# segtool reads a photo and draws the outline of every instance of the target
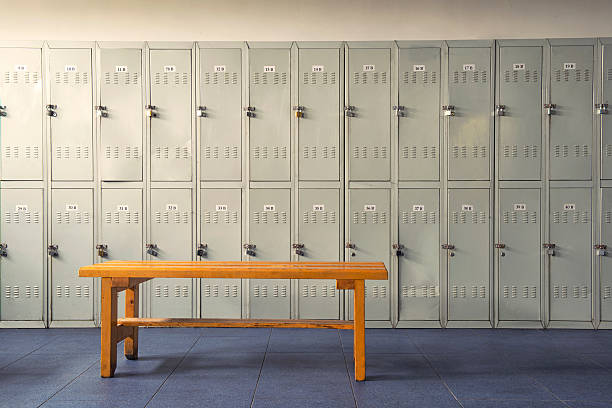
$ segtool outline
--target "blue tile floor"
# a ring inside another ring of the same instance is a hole
[[[612,331],[438,329],[387,330],[366,330],[367,381],[355,384],[352,362],[352,331],[304,329],[150,329],[140,329],[140,359],[136,361],[125,360],[120,351],[115,379],[99,378],[99,329],[0,329],[0,407],[90,408],[95,407],[253,407],[257,408],[278,407],[421,407],[507,408],[514,407],[552,408],[560,407],[591,408],[612,407]]]

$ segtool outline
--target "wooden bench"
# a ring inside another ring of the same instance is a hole
[[[388,274],[383,262],[352,263],[340,262],[176,262],[150,261],[112,261],[79,268],[79,277],[101,277],[101,377],[113,377],[116,367],[117,343],[124,340],[124,353],[127,359],[138,359],[138,327],[143,326],[170,327],[278,327],[354,329],[354,349],[355,377],[357,381],[365,381],[365,280],[388,280]],[[354,289],[354,304],[353,321],[339,320],[226,319],[142,318],[138,316],[139,284],[154,278],[230,278],[253,279],[335,279],[337,289]],[[125,318],[117,319],[117,294],[121,291],[125,291]]]

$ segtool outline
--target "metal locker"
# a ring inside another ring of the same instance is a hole
[[[150,91],[151,105],[145,108],[146,115],[150,117],[151,147],[151,181],[191,181],[192,140],[191,111],[191,50],[184,49],[172,50],[160,50],[156,49],[150,51]]]
[[[612,321],[612,266],[611,257],[609,252],[612,248],[612,188],[601,188],[602,199],[601,222],[601,244],[606,246],[596,251],[600,256],[600,273],[601,291],[600,295],[601,303],[601,321]]]
[[[290,89],[291,85],[290,72],[290,48],[284,48],[274,49],[264,48],[249,49],[249,66],[250,80],[249,84],[250,104],[245,113],[249,118],[250,170],[250,177],[252,181],[290,181],[290,128],[291,112]]]
[[[200,49],[200,105],[196,111],[200,121],[201,143],[201,179],[209,181],[241,181],[242,99],[242,64],[241,49]]]
[[[95,279],[78,277],[78,267],[94,264],[93,250],[94,246],[93,235],[93,190],[74,188],[72,189],[52,189],[51,240],[48,250],[51,262],[50,308],[52,321],[92,321],[94,317],[93,313],[94,297],[93,284]]]
[[[44,245],[43,220],[43,189],[8,189],[0,190],[1,221],[0,235],[0,285],[3,291],[0,302],[0,321],[43,321],[44,299],[45,252]]]
[[[348,66],[348,104],[345,108],[345,116],[347,116],[349,181],[390,181],[390,105],[391,79],[390,68],[391,53],[390,49],[349,49]]]
[[[448,211],[448,243],[441,246],[447,250],[448,276],[449,287],[448,300],[448,312],[449,320],[462,321],[490,320],[490,257],[490,236],[489,189],[473,189],[453,188],[448,191],[449,200]]]
[[[231,189],[202,189],[201,230],[201,239],[197,250],[200,261],[241,261],[242,229],[241,204],[242,191],[238,188]],[[241,279],[201,279],[202,317],[227,318],[240,318],[242,308]]]
[[[501,46],[499,50],[498,78],[499,84],[499,103],[496,107],[498,140],[499,180],[540,180],[542,145],[542,47],[537,46]]]
[[[150,209],[151,213],[150,241],[147,245],[147,251],[151,260],[171,261],[192,261],[192,193],[190,189],[178,188],[152,188],[151,193]],[[193,281],[189,278],[158,278],[151,280],[150,315],[154,317],[192,317]]]
[[[550,112],[550,180],[591,180],[591,175],[593,124],[593,46],[551,46],[551,71],[550,106],[545,109],[546,113]]]
[[[103,181],[142,181],[143,145],[143,130],[142,49],[100,49],[100,105],[95,108],[100,122],[100,141],[101,145],[100,160],[100,176]]]
[[[435,321],[440,319],[440,207],[440,189],[413,189],[401,188],[399,192],[399,244],[395,249],[398,258],[399,272],[399,320],[430,320]]]
[[[612,179],[612,120],[611,122],[609,111],[612,106],[608,106],[612,100],[612,51],[609,49],[612,48],[612,44],[603,44],[603,68],[601,98],[599,102],[603,104],[596,111],[601,115],[602,139],[602,164],[601,177],[604,179]]]
[[[0,174],[2,180],[42,180],[43,135],[42,98],[42,82],[41,49],[31,48],[0,48],[0,72],[3,76],[0,80],[0,137],[1,161]]]
[[[295,254],[303,261],[339,261],[340,250],[340,221],[342,214],[340,210],[340,191],[336,189],[308,189],[304,188],[299,190],[298,201],[298,241],[293,245]],[[298,312],[299,318],[310,319],[339,319],[340,299],[335,280],[325,280],[303,279],[298,281]]]
[[[245,246],[246,254],[251,256],[253,260],[262,261],[290,261],[291,214],[290,207],[290,189],[251,189],[249,199],[250,214],[249,221],[249,241]],[[290,318],[290,279],[252,279],[249,284],[250,318]]]
[[[51,175],[53,181],[78,181],[93,180],[93,101],[92,56],[91,49],[50,49],[49,54],[49,103],[46,107],[46,113],[50,119],[51,161]]]
[[[409,181],[439,181],[440,155],[440,101],[441,63],[440,48],[399,48],[399,105],[395,107],[395,112],[398,118],[399,138],[399,179]]]

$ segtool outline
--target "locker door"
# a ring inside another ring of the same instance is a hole
[[[550,120],[550,166],[551,180],[591,180],[591,172],[593,109],[593,46],[551,46],[551,84],[550,97],[551,103],[556,104],[556,108]]]
[[[151,118],[151,181],[191,181],[191,117],[191,50],[150,50],[150,61],[151,105],[155,107],[156,116]]]
[[[498,249],[499,255],[499,320],[507,320],[536,321],[541,319],[540,311],[541,253],[540,189],[512,189],[500,189],[499,197],[500,225],[499,234],[499,243],[504,244],[505,248]]]
[[[205,109],[200,119],[201,143],[201,180],[218,181],[241,180],[242,100],[242,66],[240,49],[200,49],[200,103]]]
[[[607,245],[608,251],[608,255],[600,257],[601,301],[601,321],[612,321],[612,265],[610,253],[612,249],[612,188],[602,188],[602,202],[601,225],[601,243]]]
[[[505,115],[498,116],[499,164],[499,180],[539,180],[541,167],[542,103],[542,47],[521,47],[508,46],[500,47],[498,72],[499,78],[499,103],[505,106]]]
[[[604,179],[612,179],[612,123],[611,114],[601,115],[602,125],[602,170],[601,177]],[[603,48],[603,72],[602,95],[601,102],[608,104],[608,112],[612,107],[612,49],[611,51],[612,45],[605,44]]]
[[[398,256],[399,266],[399,320],[440,320],[440,258],[439,189],[399,189],[399,241],[404,247],[402,256]]]
[[[57,245],[58,255],[51,257],[51,321],[88,321],[93,320],[93,305],[94,301],[93,278],[80,278],[77,273],[79,267],[93,263],[93,193],[91,189],[52,189],[52,206],[51,245]]]
[[[454,245],[456,249],[448,250],[449,310],[449,320],[467,320],[471,321],[482,320],[489,320],[490,316],[489,293],[490,284],[489,273],[489,253],[490,249],[489,224],[489,189],[449,189],[449,244]]]
[[[491,83],[490,48],[468,48],[450,47],[449,52],[449,75],[448,82],[449,104],[455,107],[456,115],[448,118],[449,140],[449,180],[489,180],[490,130],[490,124],[492,107],[491,94]]]
[[[349,64],[348,71],[349,77],[348,93],[349,107],[354,107],[354,111],[348,111],[349,118],[347,128],[348,132],[349,156],[349,180],[354,181],[386,181],[390,179],[390,49],[349,49]]]
[[[43,313],[44,305],[43,301],[45,265],[44,260],[45,254],[43,228],[43,191],[39,189],[1,189],[0,194],[0,205],[2,209],[2,218],[0,230],[0,241],[7,246],[7,256],[0,258],[0,284],[3,290],[3,295],[0,302],[0,320],[39,321],[43,320]]]
[[[175,261],[192,261],[192,201],[190,189],[151,189],[151,227],[150,238],[152,243],[157,245],[157,255],[149,257],[153,260]],[[192,279],[186,278],[158,278],[151,281],[151,308],[150,313],[152,317],[192,317],[192,292],[193,288]]]
[[[101,179],[107,181],[142,181],[142,159],[143,147],[142,143],[143,123],[142,64],[142,51],[138,49],[100,49],[100,56],[101,77],[100,84],[100,96],[101,106],[107,109],[98,111],[98,115],[100,119],[100,132],[101,148],[100,163]]]
[[[399,128],[399,176],[400,180],[414,181],[418,180],[439,181],[440,139],[440,48],[435,48],[399,49],[399,105],[404,109],[397,112]]]
[[[339,221],[341,216],[339,209],[340,192],[336,189],[299,189],[299,211],[298,244],[303,245],[304,255],[298,259],[305,261],[339,261],[339,255],[341,251],[339,247],[340,229]],[[336,289],[336,282],[332,280],[323,280],[303,279],[298,281],[298,308],[299,318],[312,319],[338,319],[340,310],[339,293]]]
[[[390,191],[383,189],[352,189],[349,193],[349,209],[350,213],[349,242],[356,247],[348,251],[348,260],[356,262],[384,262],[389,271],[390,227],[389,223],[390,213]],[[367,280],[365,297],[366,307],[366,320],[388,321],[390,317],[390,308],[389,281]]]
[[[249,50],[250,84],[250,106],[255,108],[254,115],[249,121],[250,165],[251,181],[290,181],[290,127],[291,113],[290,90],[290,49],[265,49],[257,48]]]
[[[340,85],[342,80],[340,70],[340,49],[300,49],[299,52],[298,105],[304,107],[303,117],[298,120],[299,156],[298,163],[300,180],[339,180],[339,167],[340,149],[339,145],[340,125]]]
[[[290,189],[251,189],[249,198],[250,216],[249,222],[250,244],[256,245],[256,256],[253,260],[262,261],[290,261],[290,222],[291,218],[290,205]],[[250,281],[250,318],[290,318],[290,279],[258,279]]]
[[[51,163],[52,181],[80,181],[93,179],[93,150],[92,145],[93,135],[92,74],[91,49],[50,49],[49,54],[49,70],[50,74],[49,83],[49,103],[57,107],[51,110],[57,115],[50,117],[51,146],[52,154]]]
[[[4,107],[0,112],[4,112],[7,116],[0,116],[0,135],[1,163],[0,172],[2,180],[42,180],[42,140],[43,136],[41,57],[41,49],[9,48],[0,48],[0,72],[3,76],[0,80],[0,106]]]
[[[217,261],[241,261],[242,232],[241,221],[241,189],[202,189],[201,243],[207,246],[200,260]],[[218,318],[241,318],[241,279],[201,279],[202,307],[202,316]]]
[[[550,212],[551,216],[550,235],[550,241],[556,245],[555,256],[550,256],[551,295],[550,320],[579,321],[591,321],[591,258],[592,254],[591,237],[591,188],[550,188]]]

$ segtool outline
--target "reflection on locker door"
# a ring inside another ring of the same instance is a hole
[[[2,180],[42,180],[42,140],[43,136],[41,54],[41,49],[11,48],[0,48],[0,71],[3,75],[0,85],[0,141],[1,159],[0,175]]]
[[[153,188],[151,192],[151,223],[150,244],[157,247],[149,247],[147,251],[151,260],[170,261],[192,261],[192,198],[190,189],[163,189]],[[151,280],[151,308],[150,313],[152,317],[192,317],[192,301],[193,283],[191,278],[159,278]]]
[[[151,107],[145,110],[151,121],[151,181],[191,181],[191,162],[192,158],[191,149],[192,142],[191,133],[191,50],[150,50],[150,91]]]
[[[299,211],[298,242],[293,245],[299,260],[311,262],[324,261],[338,262],[341,251],[339,247],[340,233],[339,189],[299,189]],[[340,299],[335,280],[323,280],[303,279],[298,281],[298,317],[306,319],[339,319]]]
[[[52,209],[51,242],[48,249],[51,263],[51,321],[90,321],[94,320],[93,311],[94,296],[93,285],[94,279],[78,277],[78,267],[94,264],[93,250],[94,246],[93,237],[93,191],[89,189],[52,189]]]
[[[601,118],[602,134],[602,168],[601,177],[604,179],[612,179],[612,122],[610,112],[612,97],[612,44],[605,44],[603,47],[603,68],[601,98],[600,102],[606,105],[604,109],[600,108],[599,113]]]
[[[96,108],[98,117],[100,121],[100,134],[101,146],[100,163],[101,179],[107,181],[142,181],[143,127],[142,57],[142,49],[100,49],[100,105]]]
[[[251,189],[249,200],[250,211],[249,226],[249,244],[255,246],[249,251],[255,251],[255,255],[249,259],[257,261],[290,261],[290,222],[291,218],[290,203],[290,189]],[[250,318],[290,318],[290,279],[252,279],[249,284]]]
[[[93,135],[92,74],[91,49],[50,49],[49,54],[49,70],[50,74],[49,83],[49,104],[45,110],[50,119],[51,159],[51,167],[52,181],[80,181],[93,179],[93,150],[92,145]]]
[[[256,110],[247,112],[250,116],[249,123],[250,157],[250,176],[252,181],[290,181],[290,127],[291,113],[290,90],[290,49],[272,49],[256,48],[249,50],[250,96],[250,106]]]
[[[242,230],[241,217],[241,189],[202,189],[201,241],[198,245],[198,260],[215,262],[220,261],[241,261]],[[241,294],[241,279],[201,279],[202,307],[202,317],[219,318],[240,318],[242,309]]]
[[[449,247],[446,252],[448,256],[449,304],[449,320],[467,321],[490,320],[490,292],[489,257],[490,252],[489,221],[489,189],[449,189],[448,225]]]
[[[44,287],[43,277],[45,273],[43,224],[43,191],[39,189],[5,189],[0,190],[0,204],[2,211],[0,234],[0,241],[4,247],[0,249],[3,254],[0,258],[0,282],[3,292],[0,303],[0,321],[42,321],[44,305],[43,301]]]
[[[601,301],[601,321],[612,321],[612,258],[609,251],[612,250],[612,188],[602,188],[602,201],[601,224],[601,240],[600,244],[606,245],[606,249],[600,252],[600,269],[601,291],[600,297]]]

